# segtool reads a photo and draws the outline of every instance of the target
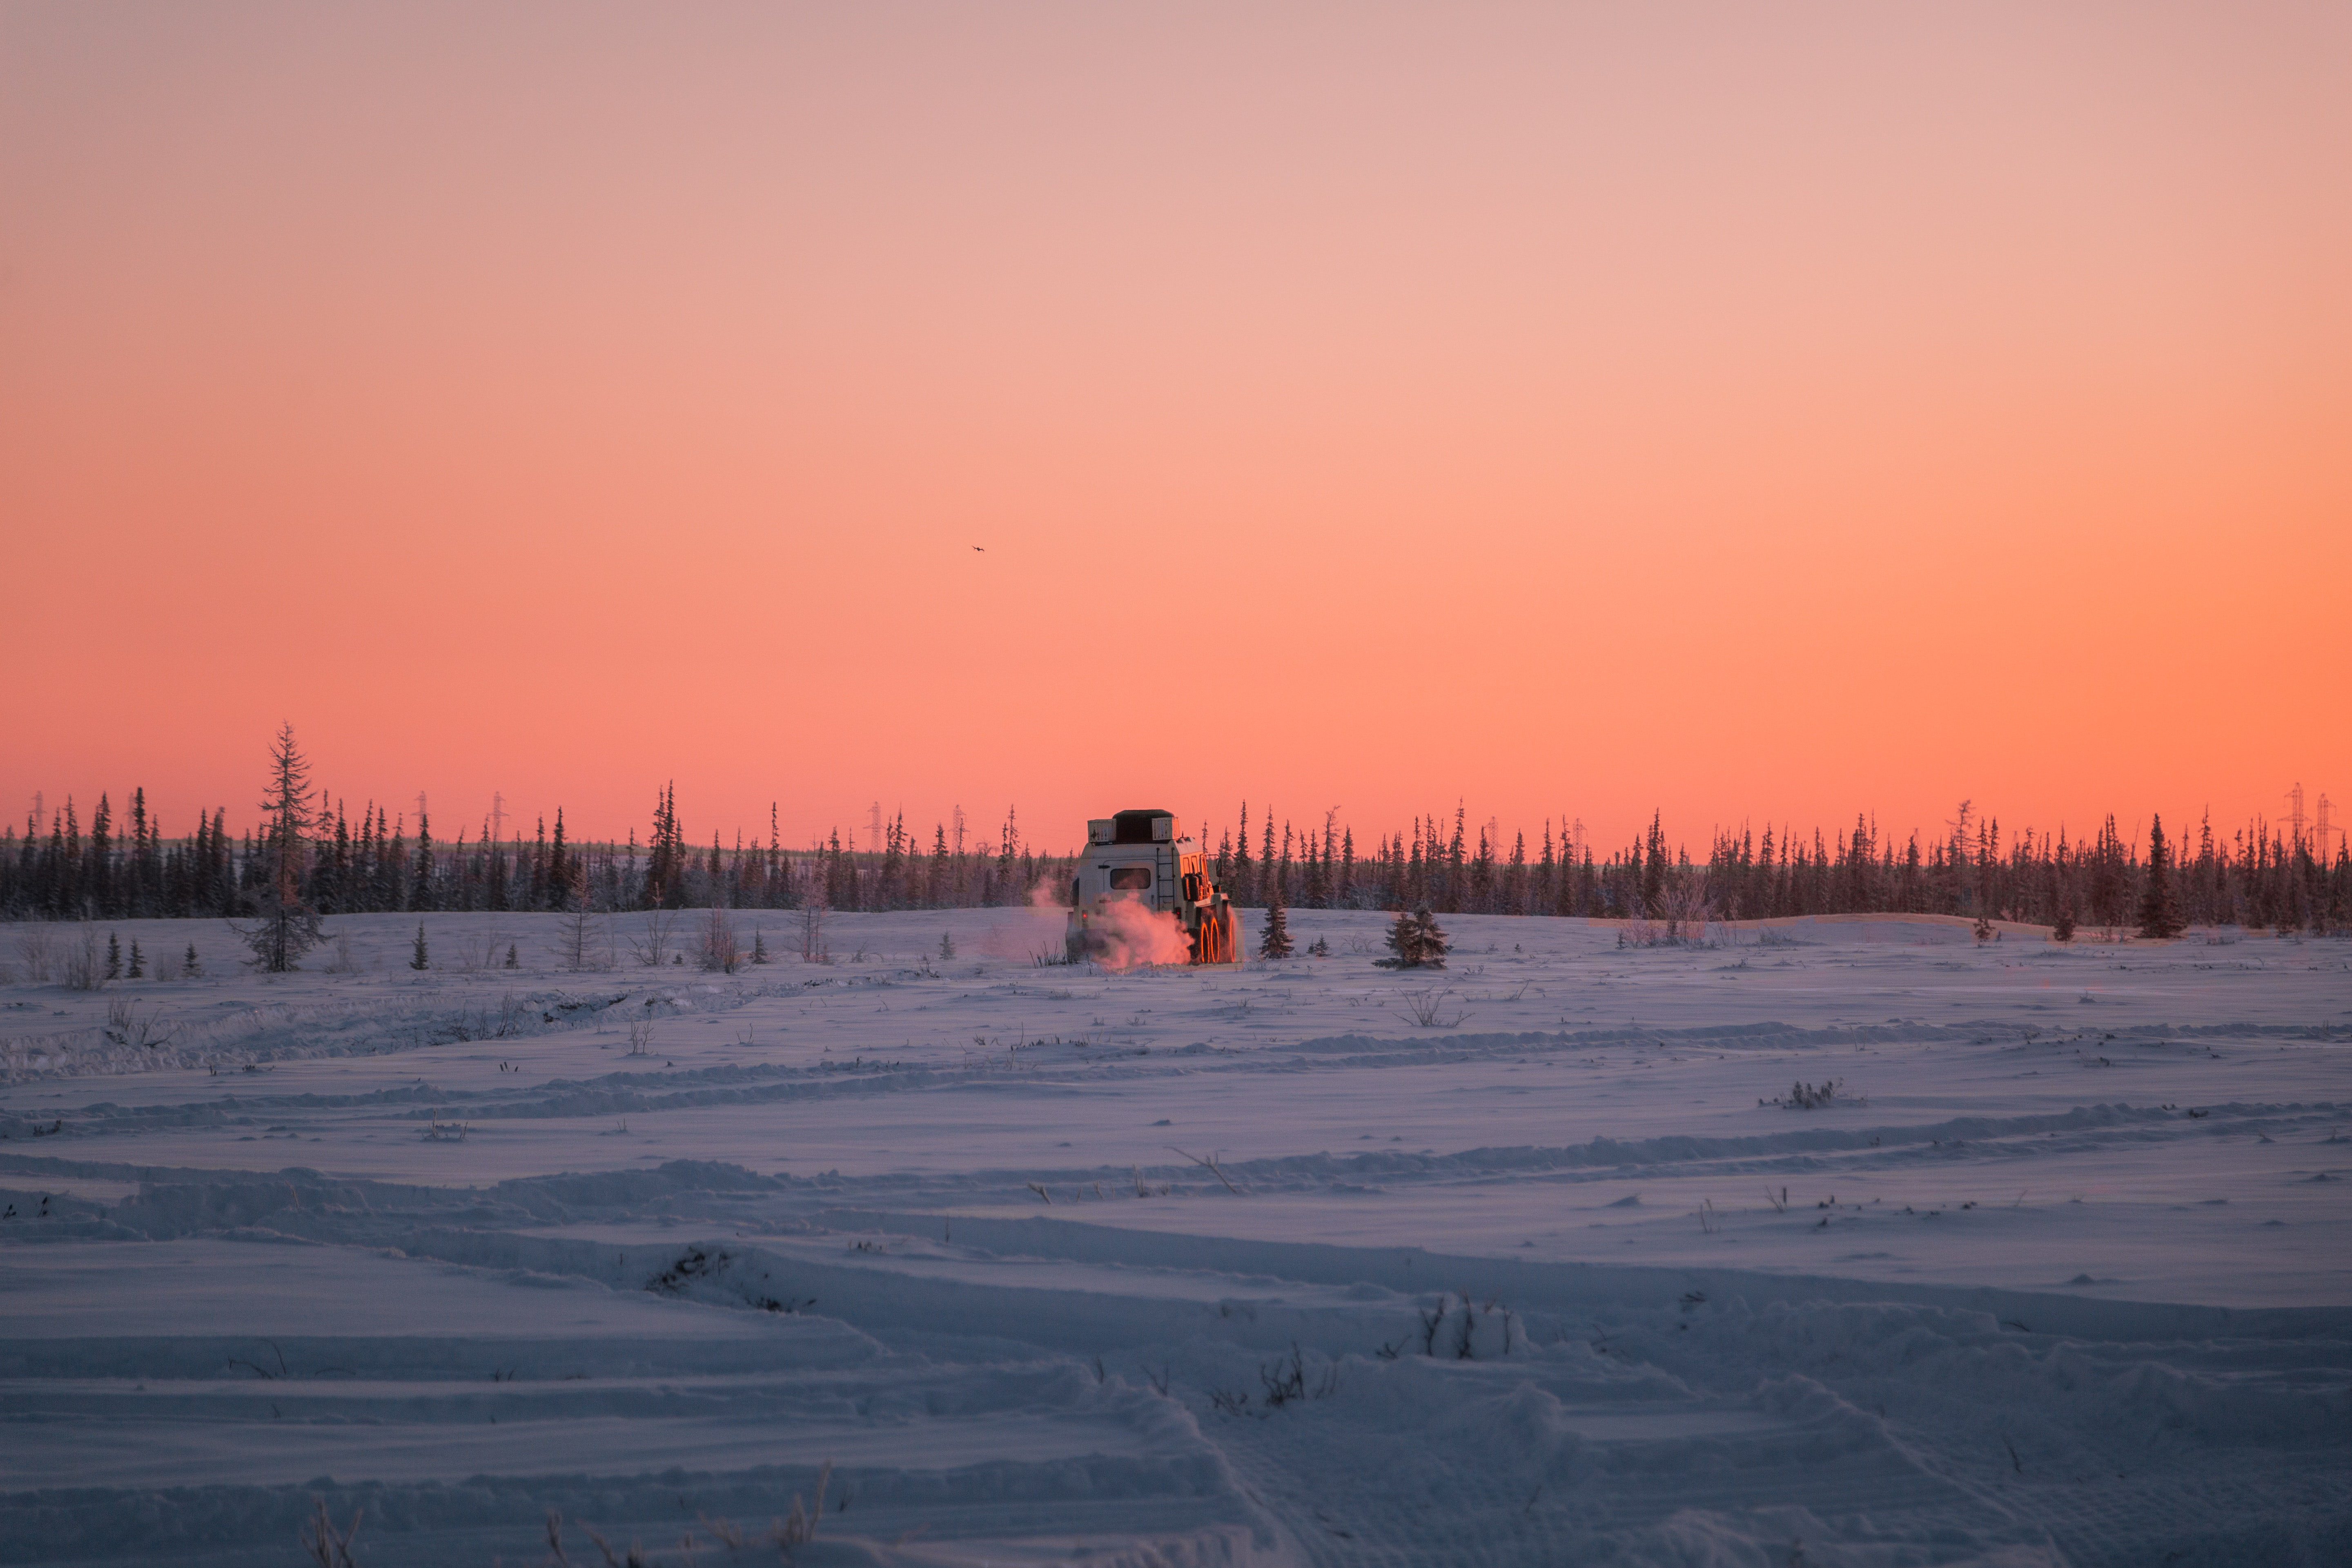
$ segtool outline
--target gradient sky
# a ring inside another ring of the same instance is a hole
[[[1682,837],[1738,818],[1938,827],[1963,795],[2012,825],[2280,812],[2294,782],[2351,801],[2352,6],[2312,5],[0,5],[0,553],[10,651],[0,805],[144,786],[176,831],[200,802],[249,821],[270,731],[289,719],[332,790],[408,806],[426,790],[444,837],[505,800],[617,836],[673,777],[689,835],[765,827],[772,798],[793,843],[884,807],[992,828],[1010,800],[1045,845],[1129,804],[1230,819],[1238,798],[1381,828],[1467,795],[1473,820],[1580,816],[1605,846],[1661,808]]]

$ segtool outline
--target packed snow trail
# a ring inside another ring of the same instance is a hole
[[[551,1509],[572,1562],[601,1561],[586,1530],[667,1563],[775,1561],[763,1538],[833,1464],[818,1541],[797,1562],[2089,1563],[2352,1561],[2351,974],[2340,945],[2245,942],[2022,953],[1953,944],[1945,927],[1799,928],[1772,945],[1625,953],[1582,922],[1463,920],[1449,1004],[1476,1016],[1425,1029],[1399,1010],[1433,983],[1346,957],[1221,972],[1113,977],[1028,964],[987,911],[864,920],[870,962],[706,975],[244,976],[84,996],[9,987],[0,1137],[0,1562],[289,1562],[320,1498],[373,1565],[547,1561]],[[1378,917],[1297,912],[1299,940],[1367,948]],[[1006,953],[949,972],[918,954],[952,921],[960,949]]]

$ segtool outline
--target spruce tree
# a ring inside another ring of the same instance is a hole
[[[121,951],[116,934],[110,930],[108,936],[104,975],[110,981],[121,978],[123,970]]]
[[[560,911],[567,908],[567,897],[572,891],[573,878],[572,862],[574,858],[567,850],[563,810],[559,806],[554,826],[547,873],[547,908]]]
[[[2145,888],[2139,911],[2140,936],[2152,939],[2168,939],[2179,935],[2184,928],[2177,906],[2172,882],[2172,858],[2162,831],[2160,815],[2152,817]]]
[[[1280,960],[1292,956],[1293,945],[1287,930],[1286,916],[1282,896],[1283,889],[1279,879],[1269,878],[1265,911],[1265,921],[1259,952],[1261,960]]]
[[[416,971],[424,971],[429,967],[429,958],[425,927],[421,921],[417,926],[413,946],[413,956],[408,966]]]
[[[437,908],[435,853],[429,829],[429,816],[421,805],[414,871],[412,876],[409,906],[412,911],[426,911]]]
[[[1406,968],[1418,967],[1422,962],[1422,935],[1419,922],[1414,912],[1399,908],[1384,942],[1395,956],[1376,962],[1383,967]]]
[[[1443,969],[1450,946],[1446,933],[1437,924],[1433,914],[1428,905],[1423,905],[1412,918],[1418,965]]]
[[[259,846],[261,878],[257,888],[257,922],[238,932],[254,952],[253,962],[269,973],[291,971],[301,954],[323,938],[319,913],[305,901],[299,879],[305,831],[313,825],[308,763],[295,743],[290,724],[283,724],[273,744],[263,810],[268,815]]]
[[[1255,901],[1248,829],[1248,808],[1244,800],[1240,806],[1240,826],[1233,865],[1233,889],[1231,896],[1235,903],[1248,904]]]
[[[143,955],[139,942],[135,937],[131,946],[127,974],[129,978],[137,979],[143,977],[145,972]]]
[[[184,976],[193,978],[201,974],[202,971],[194,943],[190,942],[186,948],[181,971]]]

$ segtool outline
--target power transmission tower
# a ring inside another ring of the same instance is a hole
[[[2291,804],[2290,821],[2295,845],[2299,846],[2304,842],[2306,819],[2305,808],[2305,789],[2298,782],[2288,794],[2286,797]]]
[[[503,841],[503,824],[507,815],[504,811],[502,793],[494,791],[493,802],[490,814],[493,824],[495,838]]]

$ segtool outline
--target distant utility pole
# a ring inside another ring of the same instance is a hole
[[[425,791],[420,790],[415,797],[421,821],[425,817],[427,811],[427,798]]]
[[[959,805],[952,809],[952,839],[954,854],[960,857],[963,854],[966,828],[966,817],[962,807]]]
[[[490,815],[493,824],[495,840],[503,841],[503,825],[506,815],[503,808],[503,793],[494,791],[493,801]]]
[[[2299,781],[2286,795],[2291,805],[2290,819],[2294,843],[2300,846],[2304,840],[2306,818],[2305,808],[2305,791]]]
[[[2324,859],[2330,842],[2330,834],[2342,832],[2334,826],[2331,820],[2331,802],[2324,792],[2319,795],[2315,806],[2315,835],[2316,845],[2316,858]]]
[[[870,805],[869,828],[869,850],[878,855],[882,849],[883,818],[877,800]]]
[[[32,833],[37,836],[42,831],[46,818],[45,797],[43,792],[36,791],[33,795],[30,821]],[[961,830],[961,818],[959,813],[959,833]]]

